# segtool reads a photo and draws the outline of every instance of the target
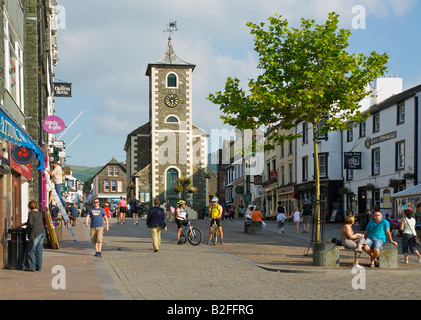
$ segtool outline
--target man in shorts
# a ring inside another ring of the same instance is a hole
[[[367,225],[366,230],[364,236],[366,240],[365,246],[364,248],[366,252],[371,258],[371,263],[370,267],[372,268],[378,265],[378,262],[377,258],[379,257],[380,251],[386,241],[386,236],[388,237],[391,243],[397,246],[397,242],[393,241],[392,236],[390,232],[390,225],[387,220],[382,218],[381,212],[377,210],[374,214],[374,219],[369,221]]]
[[[89,209],[88,213],[86,217],[85,222],[86,227],[89,227],[88,223],[90,217],[91,221],[90,230],[91,241],[94,245],[96,252],[95,257],[102,257],[103,230],[103,225],[104,219],[106,224],[106,231],[109,231],[108,220],[105,210],[102,208],[100,206],[99,198],[95,198],[93,202],[93,208]]]
[[[301,212],[301,217],[303,220],[303,233],[309,233],[309,228],[312,218],[313,214],[313,210],[309,199],[307,199],[306,198],[305,203],[302,207]]]
[[[210,233],[209,238],[208,245],[211,244],[212,236],[212,230],[214,221],[215,221],[219,231],[220,237],[220,243],[223,244],[223,235],[221,223],[222,213],[223,215],[223,210],[222,206],[218,204],[219,199],[215,196],[212,200],[212,204],[209,208],[209,215],[211,219],[210,228]]]

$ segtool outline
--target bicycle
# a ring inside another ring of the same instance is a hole
[[[215,246],[217,244],[218,240],[220,237],[218,226],[217,227],[216,219],[213,219],[212,232],[212,241]]]
[[[189,243],[195,246],[199,245],[202,241],[203,236],[202,232],[199,228],[191,226],[190,220],[187,220],[187,224],[183,226],[180,235],[180,241],[185,244],[188,239]]]

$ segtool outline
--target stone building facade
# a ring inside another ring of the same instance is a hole
[[[128,135],[125,145],[128,182],[131,191],[140,197],[141,202],[149,203],[155,198],[160,198],[162,202],[167,198],[172,206],[182,197],[197,212],[203,212],[203,208],[208,205],[209,198],[209,181],[214,175],[209,174],[210,170],[207,166],[207,149],[208,133],[193,125],[192,76],[195,65],[191,64],[180,59],[175,55],[170,38],[167,49],[163,58],[156,62],[148,64],[146,74],[149,78],[149,122],[139,127]],[[174,191],[176,185],[183,185],[184,191]],[[188,187],[197,188],[197,191],[191,193],[187,191]],[[184,185],[179,181],[184,179]]]

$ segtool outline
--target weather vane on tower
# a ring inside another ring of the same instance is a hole
[[[167,32],[169,33],[169,39],[171,39],[171,35],[176,31],[178,31],[177,25],[177,21],[171,21],[171,19],[168,25],[166,25],[166,29],[163,31],[164,33]]]

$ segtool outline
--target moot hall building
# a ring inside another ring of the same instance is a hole
[[[149,121],[128,134],[125,144],[128,194],[129,200],[135,194],[142,203],[152,204],[154,198],[159,198],[162,203],[167,199],[174,208],[178,200],[182,199],[188,202],[189,218],[197,218],[209,204],[209,187],[216,178],[207,165],[208,143],[208,134],[204,131],[193,125],[192,74],[196,66],[178,58],[174,52],[170,36],[165,54],[158,62],[149,63],[146,70],[146,74],[149,78]]]

